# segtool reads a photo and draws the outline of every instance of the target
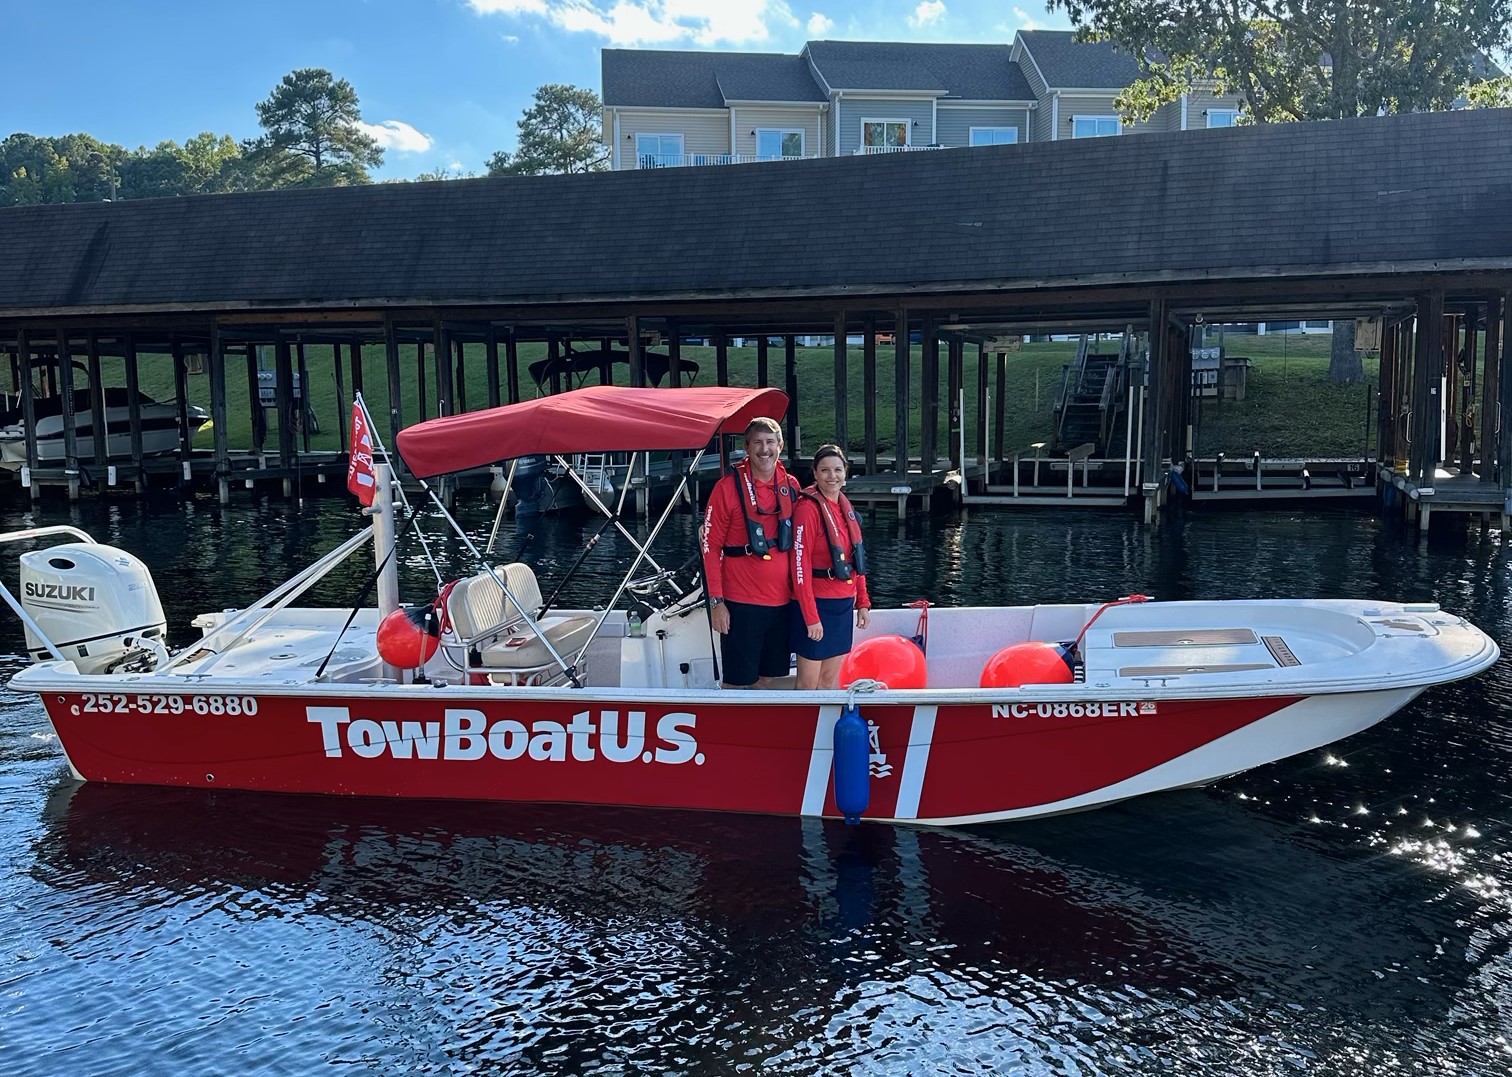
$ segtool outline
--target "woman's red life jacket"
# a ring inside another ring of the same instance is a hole
[[[802,496],[817,502],[831,559],[831,569],[813,568],[812,575],[816,578],[831,578],[843,581],[850,580],[853,574],[865,576],[866,572],[866,560],[858,516],[843,492],[839,494],[838,504],[832,505],[815,487],[802,491]],[[847,560],[840,530],[842,520],[844,522],[851,545],[851,558]],[[840,521],[835,518],[835,508],[839,509]]]

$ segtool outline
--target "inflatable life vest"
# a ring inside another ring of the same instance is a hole
[[[741,503],[748,544],[742,547],[727,546],[722,549],[726,556],[752,555],[770,560],[772,548],[782,553],[789,551],[793,544],[793,513],[800,490],[778,463],[774,477],[778,520],[775,537],[769,536],[759,517],[761,513],[748,461],[742,461],[733,471],[737,496]]]
[[[831,578],[847,582],[854,575],[866,575],[866,558],[857,514],[843,492],[839,494],[838,506],[833,506],[817,489],[803,490],[803,496],[817,502],[831,558],[831,569],[816,568],[811,571],[815,578]],[[834,507],[839,508],[841,518],[845,522],[852,549],[852,558],[847,561],[840,533],[840,522],[835,519]]]

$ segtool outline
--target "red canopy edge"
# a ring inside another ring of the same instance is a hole
[[[741,433],[754,418],[782,419],[789,402],[781,390],[722,387],[668,388],[637,388],[597,385],[510,405],[429,420],[402,430],[397,437],[398,452],[415,476],[426,478],[524,456],[592,452],[702,449],[718,433]]]

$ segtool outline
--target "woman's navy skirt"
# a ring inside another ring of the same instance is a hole
[[[790,603],[790,615],[794,650],[800,658],[816,661],[841,656],[852,649],[854,597],[832,599],[816,598],[816,605],[823,631],[823,639],[816,641],[809,639],[799,603],[795,601]]]

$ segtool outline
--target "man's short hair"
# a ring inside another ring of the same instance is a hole
[[[781,445],[783,436],[780,424],[776,420],[766,417],[759,417],[752,420],[745,429],[744,437],[747,442],[757,433],[769,433],[775,435]]]

